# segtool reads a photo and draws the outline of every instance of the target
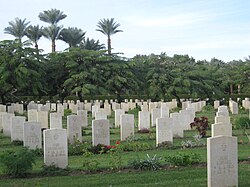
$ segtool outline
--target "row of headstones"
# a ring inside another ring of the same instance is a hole
[[[213,124],[211,129],[212,133],[211,137],[207,139],[207,177],[208,187],[238,186],[238,150],[237,137],[232,137],[232,125],[230,121],[229,112],[227,106],[219,106],[215,118],[215,123]]]
[[[205,105],[206,107],[206,101],[190,102],[192,101],[183,101],[182,104],[182,109],[190,108],[194,108],[195,112],[200,112]]]
[[[228,115],[228,111],[226,106],[220,106],[216,115],[215,120],[215,124],[212,125],[212,137],[207,139],[207,155],[208,163],[207,161],[208,175],[208,186],[238,186],[237,142],[237,138],[232,137],[230,119]],[[49,129],[43,131],[44,149],[44,163],[47,165],[55,164],[59,167],[64,168],[68,165],[67,130],[65,129]],[[41,137],[41,124],[38,122],[25,122],[25,117],[17,116],[15,118],[13,114],[8,114],[3,116],[4,122],[6,117],[12,119],[12,128],[18,129],[15,125],[22,123],[24,123],[23,130],[24,131],[23,136],[25,140],[24,146],[27,146],[31,148],[39,147],[41,140],[37,137]],[[93,120],[92,125],[93,134],[92,139],[93,145],[101,144],[110,145],[109,134],[109,121],[104,119],[99,120]],[[172,125],[171,118],[168,118],[166,113],[166,116],[160,116],[163,118],[156,118],[156,129],[157,143],[162,142],[170,140],[163,137],[172,137],[171,128],[167,128]],[[120,117],[121,139],[126,139],[126,137],[134,133],[134,116],[129,114],[122,114]],[[81,119],[74,116],[73,117],[69,116],[67,123],[72,119],[74,128],[79,125],[74,124]],[[216,129],[216,124],[221,126]],[[164,109],[160,110],[164,112]]]
[[[238,103],[230,99],[229,102],[229,109],[232,114],[238,114],[238,110],[239,106],[238,108]],[[220,106],[220,101],[219,100],[215,100],[214,103],[214,109],[218,109]]]

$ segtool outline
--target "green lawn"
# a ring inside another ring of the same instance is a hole
[[[110,154],[101,154],[97,155],[93,155],[91,158],[98,161],[98,168],[109,172],[101,172],[97,174],[79,174],[83,169],[83,162],[84,158],[82,155],[76,156],[69,156],[69,168],[70,172],[69,176],[42,177],[38,177],[22,179],[0,179],[0,186],[11,186],[15,187],[22,186],[207,186],[206,167],[204,163],[203,166],[183,167],[172,168],[167,170],[163,169],[156,171],[137,171],[129,169],[118,171],[110,171],[110,162],[114,161]],[[137,142],[145,142],[150,146],[149,150],[129,152],[121,152],[121,168],[128,168],[128,163],[134,160],[138,157],[143,158],[148,154],[152,156],[156,155],[162,158],[162,162],[164,165],[165,157],[169,155],[174,155],[178,152],[196,153],[201,155],[201,162],[205,163],[207,158],[207,153],[206,146],[194,148],[184,149],[181,148],[181,142],[185,140],[192,140],[194,134],[198,133],[194,130],[185,131],[183,138],[174,139],[174,146],[169,148],[155,148],[155,128],[151,128],[151,133],[147,134],[139,134],[135,131],[138,138]],[[242,129],[233,129],[233,135],[238,137],[238,157],[239,161],[246,161],[250,155],[250,145],[247,138]],[[245,163],[239,164],[239,186],[250,186],[249,174],[250,170],[250,165]],[[22,147],[14,145],[10,142],[10,138],[4,137],[0,132],[0,152],[7,150],[16,150]],[[32,173],[41,173],[43,162],[43,157],[41,156],[36,159],[36,163],[33,167]],[[111,145],[115,145],[115,142],[120,139],[120,133],[119,129],[111,128]],[[89,116],[89,124],[88,128],[84,129],[83,140],[90,143],[91,141],[91,119]],[[198,116],[208,116],[211,125],[216,111],[204,111],[196,115]],[[243,111],[238,116],[248,116],[248,114]],[[231,115],[231,120],[233,123],[237,116],[235,115]],[[113,125],[114,121],[114,115],[113,113],[110,119]],[[207,132],[207,137],[211,136],[210,129]],[[63,118],[64,127],[66,123],[66,117]],[[0,167],[0,174],[3,175],[2,169]],[[250,134],[250,129],[247,129],[247,133]]]

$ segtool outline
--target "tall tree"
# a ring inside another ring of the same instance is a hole
[[[50,40],[51,40],[52,44],[52,52],[55,52],[56,50],[56,46],[55,42],[59,37],[60,33],[62,29],[62,26],[53,25],[49,25],[51,26],[46,27],[43,29],[43,33],[44,37],[45,37]]]
[[[108,47],[108,54],[111,55],[111,35],[115,34],[119,32],[124,32],[121,30],[116,29],[120,26],[120,24],[115,22],[114,19],[115,18],[107,19],[103,18],[105,19],[100,20],[97,25],[98,29],[95,30],[98,31],[102,33],[108,37],[107,43]]]
[[[87,39],[82,42],[81,42],[79,47],[82,49],[91,50],[104,50],[105,48],[104,44],[100,44],[99,40],[96,40],[87,38]]]
[[[55,41],[60,38],[59,37],[61,31],[63,27],[64,26],[57,26],[58,22],[66,18],[68,16],[61,11],[56,9],[52,9],[50,10],[44,11],[40,13],[39,14],[38,16],[40,20],[46,22],[46,23],[50,23],[50,26],[44,28],[43,35],[47,38],[51,40],[52,44],[52,52],[55,52],[55,47],[56,49]]]
[[[75,27],[69,27],[66,29],[67,28],[62,29],[61,33],[60,34],[59,39],[67,43],[68,45],[69,43],[69,48],[76,47],[84,40],[84,37],[86,32],[83,32],[82,29],[79,29]]]
[[[43,73],[43,60],[44,60],[42,55],[37,55],[37,51],[33,48],[28,47],[24,47],[24,45],[17,40],[8,40],[6,41],[0,41],[0,97],[3,103],[8,99],[13,98],[13,90],[15,93],[31,95],[40,95],[38,94],[44,91],[43,87],[44,83],[42,78],[45,77]]]
[[[44,11],[38,14],[40,15],[38,16],[40,20],[45,22],[48,23],[52,24],[56,24],[60,21],[66,18],[68,16],[66,15],[61,11],[56,9],[52,9],[50,10]]]
[[[42,34],[42,27],[41,27],[38,25],[34,26],[29,26],[27,29],[26,36],[28,37],[30,41],[34,43],[36,49],[38,50],[38,40],[41,38]]]
[[[26,19],[23,19],[23,20],[17,17],[16,19],[15,17],[15,21],[10,21],[9,24],[11,26],[9,26],[4,29],[4,33],[12,35],[18,39],[21,44],[21,39],[25,36],[27,28],[30,22],[26,22]]]

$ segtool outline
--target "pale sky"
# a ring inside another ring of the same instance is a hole
[[[245,59],[250,53],[250,0],[70,0],[0,0],[0,40],[10,39],[14,39],[13,36],[4,33],[4,28],[9,26],[8,22],[14,20],[16,16],[22,19],[26,18],[33,25],[37,25],[46,26],[47,24],[39,20],[38,13],[54,8],[61,10],[68,16],[58,24],[66,27],[75,27],[80,28],[87,33],[84,36],[98,40],[106,45],[106,36],[99,32],[95,31],[99,20],[105,18],[113,18],[122,25],[118,28],[124,31],[111,36],[113,52],[122,52],[124,57],[132,57],[138,54],[159,54],[163,52],[170,56],[177,54],[188,55],[193,57],[197,60],[210,60],[213,56],[226,62],[233,60]],[[39,47],[43,49],[48,53],[51,49],[51,42],[43,37],[38,43]],[[61,41],[57,41],[57,51],[61,51],[68,47]]]

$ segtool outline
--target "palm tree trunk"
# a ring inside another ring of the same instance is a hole
[[[111,39],[109,35],[108,38],[108,55],[111,55]]]
[[[234,94],[233,93],[233,85],[234,84],[230,83],[230,95]]]
[[[55,52],[56,48],[55,41],[53,39],[52,44],[52,52]]]

